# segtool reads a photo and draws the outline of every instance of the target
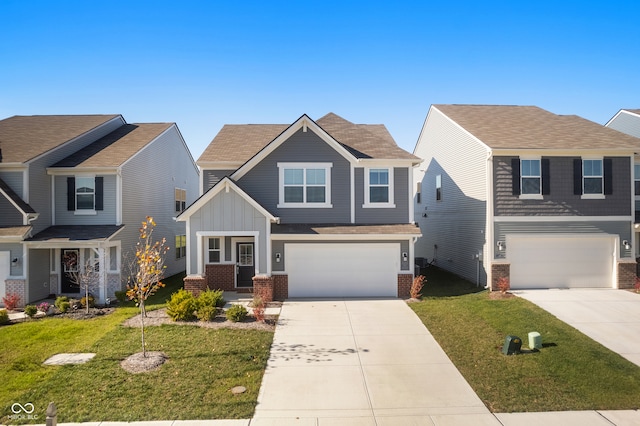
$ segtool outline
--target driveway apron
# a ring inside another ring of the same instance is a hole
[[[512,292],[534,303],[601,344],[632,362],[640,366],[640,295],[625,290],[605,289],[569,289],[565,290],[518,290]]]
[[[341,300],[290,300],[283,304],[252,424],[292,424],[407,425],[460,424],[497,425],[501,424],[489,412],[422,323],[404,301],[396,299]]]

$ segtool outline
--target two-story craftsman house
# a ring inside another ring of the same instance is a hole
[[[154,234],[155,239],[165,238],[172,249],[167,256],[166,276],[185,270],[185,226],[173,220],[198,194],[198,170],[175,123],[128,124],[121,115],[63,115],[59,116],[15,116],[0,121],[0,296],[17,293],[23,305],[54,294],[77,295],[81,290],[73,280],[73,272],[91,262],[98,272],[99,278],[91,291],[100,304],[122,287],[128,275],[123,259],[131,258],[137,241],[140,224],[148,216],[153,216],[158,225]]]
[[[241,291],[251,289],[256,278],[270,282],[275,289],[275,298],[302,297],[406,296],[413,277],[414,242],[421,232],[413,223],[412,168],[421,162],[418,158],[399,148],[384,125],[354,124],[332,113],[314,121],[305,114],[290,125],[225,125],[199,159],[203,195],[177,218],[187,224],[187,276],[185,286],[196,291],[207,287]]]

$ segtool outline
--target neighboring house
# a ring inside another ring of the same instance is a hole
[[[634,206],[632,189],[634,153],[640,150],[640,140],[576,116],[562,116],[531,106],[432,105],[413,153],[426,160],[414,178],[420,183],[415,205],[416,219],[425,235],[416,243],[416,255],[472,281],[495,289],[498,278],[507,276],[513,289],[587,287],[630,288],[635,276],[633,237]]]
[[[606,126],[632,136],[640,138],[640,109],[622,109],[610,120],[604,125]],[[640,257],[640,152],[635,156],[634,169],[634,196],[635,200],[634,241],[634,251],[636,258]]]
[[[414,241],[421,233],[413,222],[412,169],[421,160],[398,147],[384,125],[355,124],[331,113],[315,121],[304,115],[290,125],[225,125],[198,160],[201,171],[203,195],[177,218],[187,223],[187,274],[184,286],[197,292],[206,287],[249,292],[256,280],[274,290],[274,298],[308,297],[407,296],[413,277]]]
[[[166,276],[185,270],[185,226],[173,220],[197,195],[199,175],[197,168],[175,123],[128,124],[121,115],[61,115],[57,116],[15,116],[0,121],[0,296],[10,293],[19,295],[23,304],[45,298],[52,294],[79,295],[80,289],[73,283],[71,272],[92,262],[99,272],[98,281],[91,291],[100,304],[123,287],[129,273],[127,265],[138,241],[138,230],[147,215],[153,216],[157,224],[154,239],[166,238],[171,250],[168,254]]]

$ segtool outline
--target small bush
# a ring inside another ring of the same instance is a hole
[[[172,294],[171,298],[167,303],[167,314],[175,321],[192,321],[195,317],[194,313],[197,309],[197,301],[192,293],[181,288],[179,291]]]
[[[233,322],[238,322],[243,321],[246,317],[248,313],[247,309],[243,306],[238,304],[233,304],[226,312],[226,318]]]
[[[212,321],[215,319],[217,312],[217,308],[214,306],[199,306],[196,312],[196,315],[199,320],[204,322],[208,321]]]
[[[10,319],[9,321],[8,311],[5,309],[0,309],[0,325],[9,323]]]
[[[510,288],[510,283],[508,278],[504,277],[500,277],[497,283],[497,287],[501,293],[506,293]]]
[[[121,304],[127,301],[127,291],[115,291],[115,296],[119,303]]]
[[[93,295],[89,294],[88,299],[88,303],[90,308],[93,308],[95,305],[95,299]],[[87,297],[82,297],[80,301],[81,307],[86,308],[87,304]]]
[[[265,316],[265,304],[260,296],[254,296],[253,302],[252,305],[253,315],[258,322],[264,322]]]
[[[37,307],[34,305],[26,305],[24,309],[24,313],[31,318],[33,318],[36,314],[38,311]]]
[[[410,290],[410,297],[414,299],[419,299],[421,291],[424,286],[425,281],[425,277],[422,275],[418,275],[420,276],[415,277],[412,283]]]
[[[13,310],[17,307],[20,300],[20,296],[18,294],[12,293],[8,293],[2,298],[4,306],[8,310]]]
[[[62,310],[60,306],[62,303],[67,302],[67,304],[69,300],[67,296],[58,296],[55,301],[54,304],[54,306],[60,310],[62,313]],[[67,308],[68,310],[68,307]]]
[[[225,302],[223,298],[223,290],[212,290],[208,289],[201,292],[197,299],[198,307],[207,306],[222,308],[224,306]]]
[[[57,307],[61,313],[66,313],[71,307],[71,303],[68,301],[62,301]]]
[[[47,302],[43,302],[38,305],[37,306],[37,310],[46,314],[47,314],[49,310],[51,305]]]

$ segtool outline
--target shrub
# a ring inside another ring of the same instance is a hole
[[[425,281],[425,277],[422,275],[418,275],[420,276],[415,277],[412,283],[410,290],[410,297],[414,299],[416,299],[420,298],[420,293],[422,289],[424,286]]]
[[[224,291],[220,290],[212,290],[208,289],[200,293],[196,301],[196,316],[201,321],[211,321],[215,318],[217,311],[217,307],[223,307],[225,302],[222,296]]]
[[[510,283],[508,278],[506,277],[500,277],[497,282],[497,287],[500,291],[502,293],[506,293],[510,288]]]
[[[243,321],[246,317],[248,313],[247,309],[243,306],[238,304],[233,304],[226,312],[226,318],[233,322],[238,322]]]
[[[54,304],[54,306],[60,310],[62,312],[67,312],[62,310],[60,305],[65,302],[69,303],[68,302],[69,300],[67,296],[58,296],[55,301]],[[67,311],[69,306],[67,304]]]
[[[126,302],[127,298],[127,291],[115,291],[115,296],[119,303],[123,303]]]
[[[252,305],[253,315],[258,322],[263,322],[265,318],[265,304],[260,296],[254,296],[253,302]]]
[[[68,301],[62,301],[57,307],[61,313],[66,313],[71,307],[71,303]]]
[[[171,298],[167,303],[167,314],[175,321],[189,321],[195,319],[194,312],[197,308],[197,303],[196,299],[192,293],[181,288],[179,291],[172,294]]]
[[[2,298],[4,306],[8,310],[13,310],[17,307],[20,300],[20,296],[18,294],[12,293],[8,293]]]
[[[5,309],[0,309],[0,325],[4,324],[9,323],[10,319],[9,321],[8,311]]]
[[[49,310],[51,305],[47,302],[43,302],[38,305],[37,306],[37,310],[42,312],[46,314]]]
[[[26,305],[24,309],[24,313],[31,318],[33,318],[36,314],[38,310],[36,306],[34,305]]]
[[[208,321],[212,321],[215,319],[217,312],[217,308],[214,306],[199,306],[196,312],[196,315],[199,320],[204,322]]]
[[[89,307],[93,308],[95,305],[95,299],[93,295],[89,294],[88,298],[86,297],[82,297],[80,301],[81,307],[86,308],[87,306],[87,298]]]

